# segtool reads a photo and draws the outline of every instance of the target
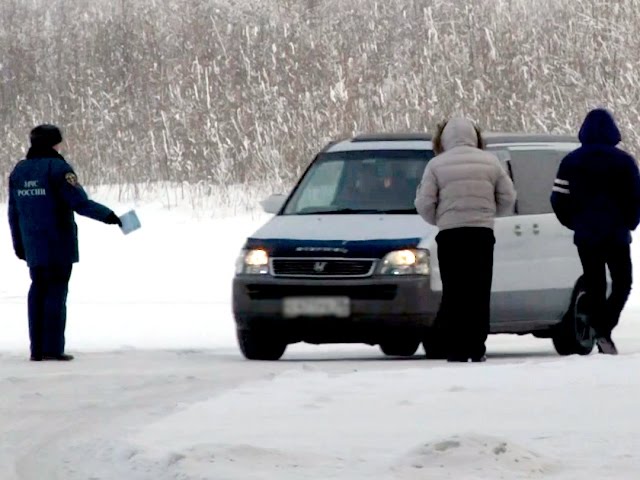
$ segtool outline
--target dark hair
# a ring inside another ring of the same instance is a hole
[[[442,135],[445,128],[449,120],[445,120],[445,121],[438,123],[436,128],[436,132],[432,141],[434,153],[438,155],[444,152],[444,148],[442,144]],[[476,147],[479,149],[485,149],[485,144],[481,130],[474,122],[473,126],[476,132],[477,139],[477,143]]]
[[[41,124],[30,131],[30,141],[32,146],[37,147],[51,148],[62,142],[62,134],[60,130],[57,126],[49,124]]]

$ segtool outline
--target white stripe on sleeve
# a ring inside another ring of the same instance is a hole
[[[561,186],[567,186],[569,185],[569,181],[564,180],[557,178],[555,180],[555,184]]]
[[[570,194],[570,190],[568,189],[557,186],[554,186],[552,190],[554,192],[556,192],[566,194]]]

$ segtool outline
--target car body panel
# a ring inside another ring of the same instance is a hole
[[[283,215],[275,216],[270,219],[249,238],[259,240],[271,240],[282,239],[287,240],[328,241],[362,241],[395,240],[399,238],[417,238],[432,237],[437,232],[437,228],[425,223],[418,215],[360,214],[331,214],[327,215]]]

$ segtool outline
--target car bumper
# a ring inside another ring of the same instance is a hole
[[[440,303],[440,293],[431,291],[429,277],[419,276],[339,280],[291,279],[238,275],[233,280],[233,312],[238,329],[264,329],[285,336],[289,342],[303,341],[311,343],[327,343],[358,342],[375,344],[389,334],[390,329],[398,330],[417,331],[432,325]],[[285,299],[294,297],[348,297],[349,315],[341,316],[320,314],[291,316],[285,315]]]

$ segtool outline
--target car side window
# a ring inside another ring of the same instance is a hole
[[[489,150],[498,158],[503,169],[508,173],[510,177],[512,177],[509,166],[510,156],[510,152],[505,149],[499,149],[493,150]]]
[[[530,215],[554,213],[550,202],[551,190],[561,161],[576,146],[565,145],[559,146],[542,144],[534,146],[508,146],[508,156],[507,165],[517,193],[516,215]]]

